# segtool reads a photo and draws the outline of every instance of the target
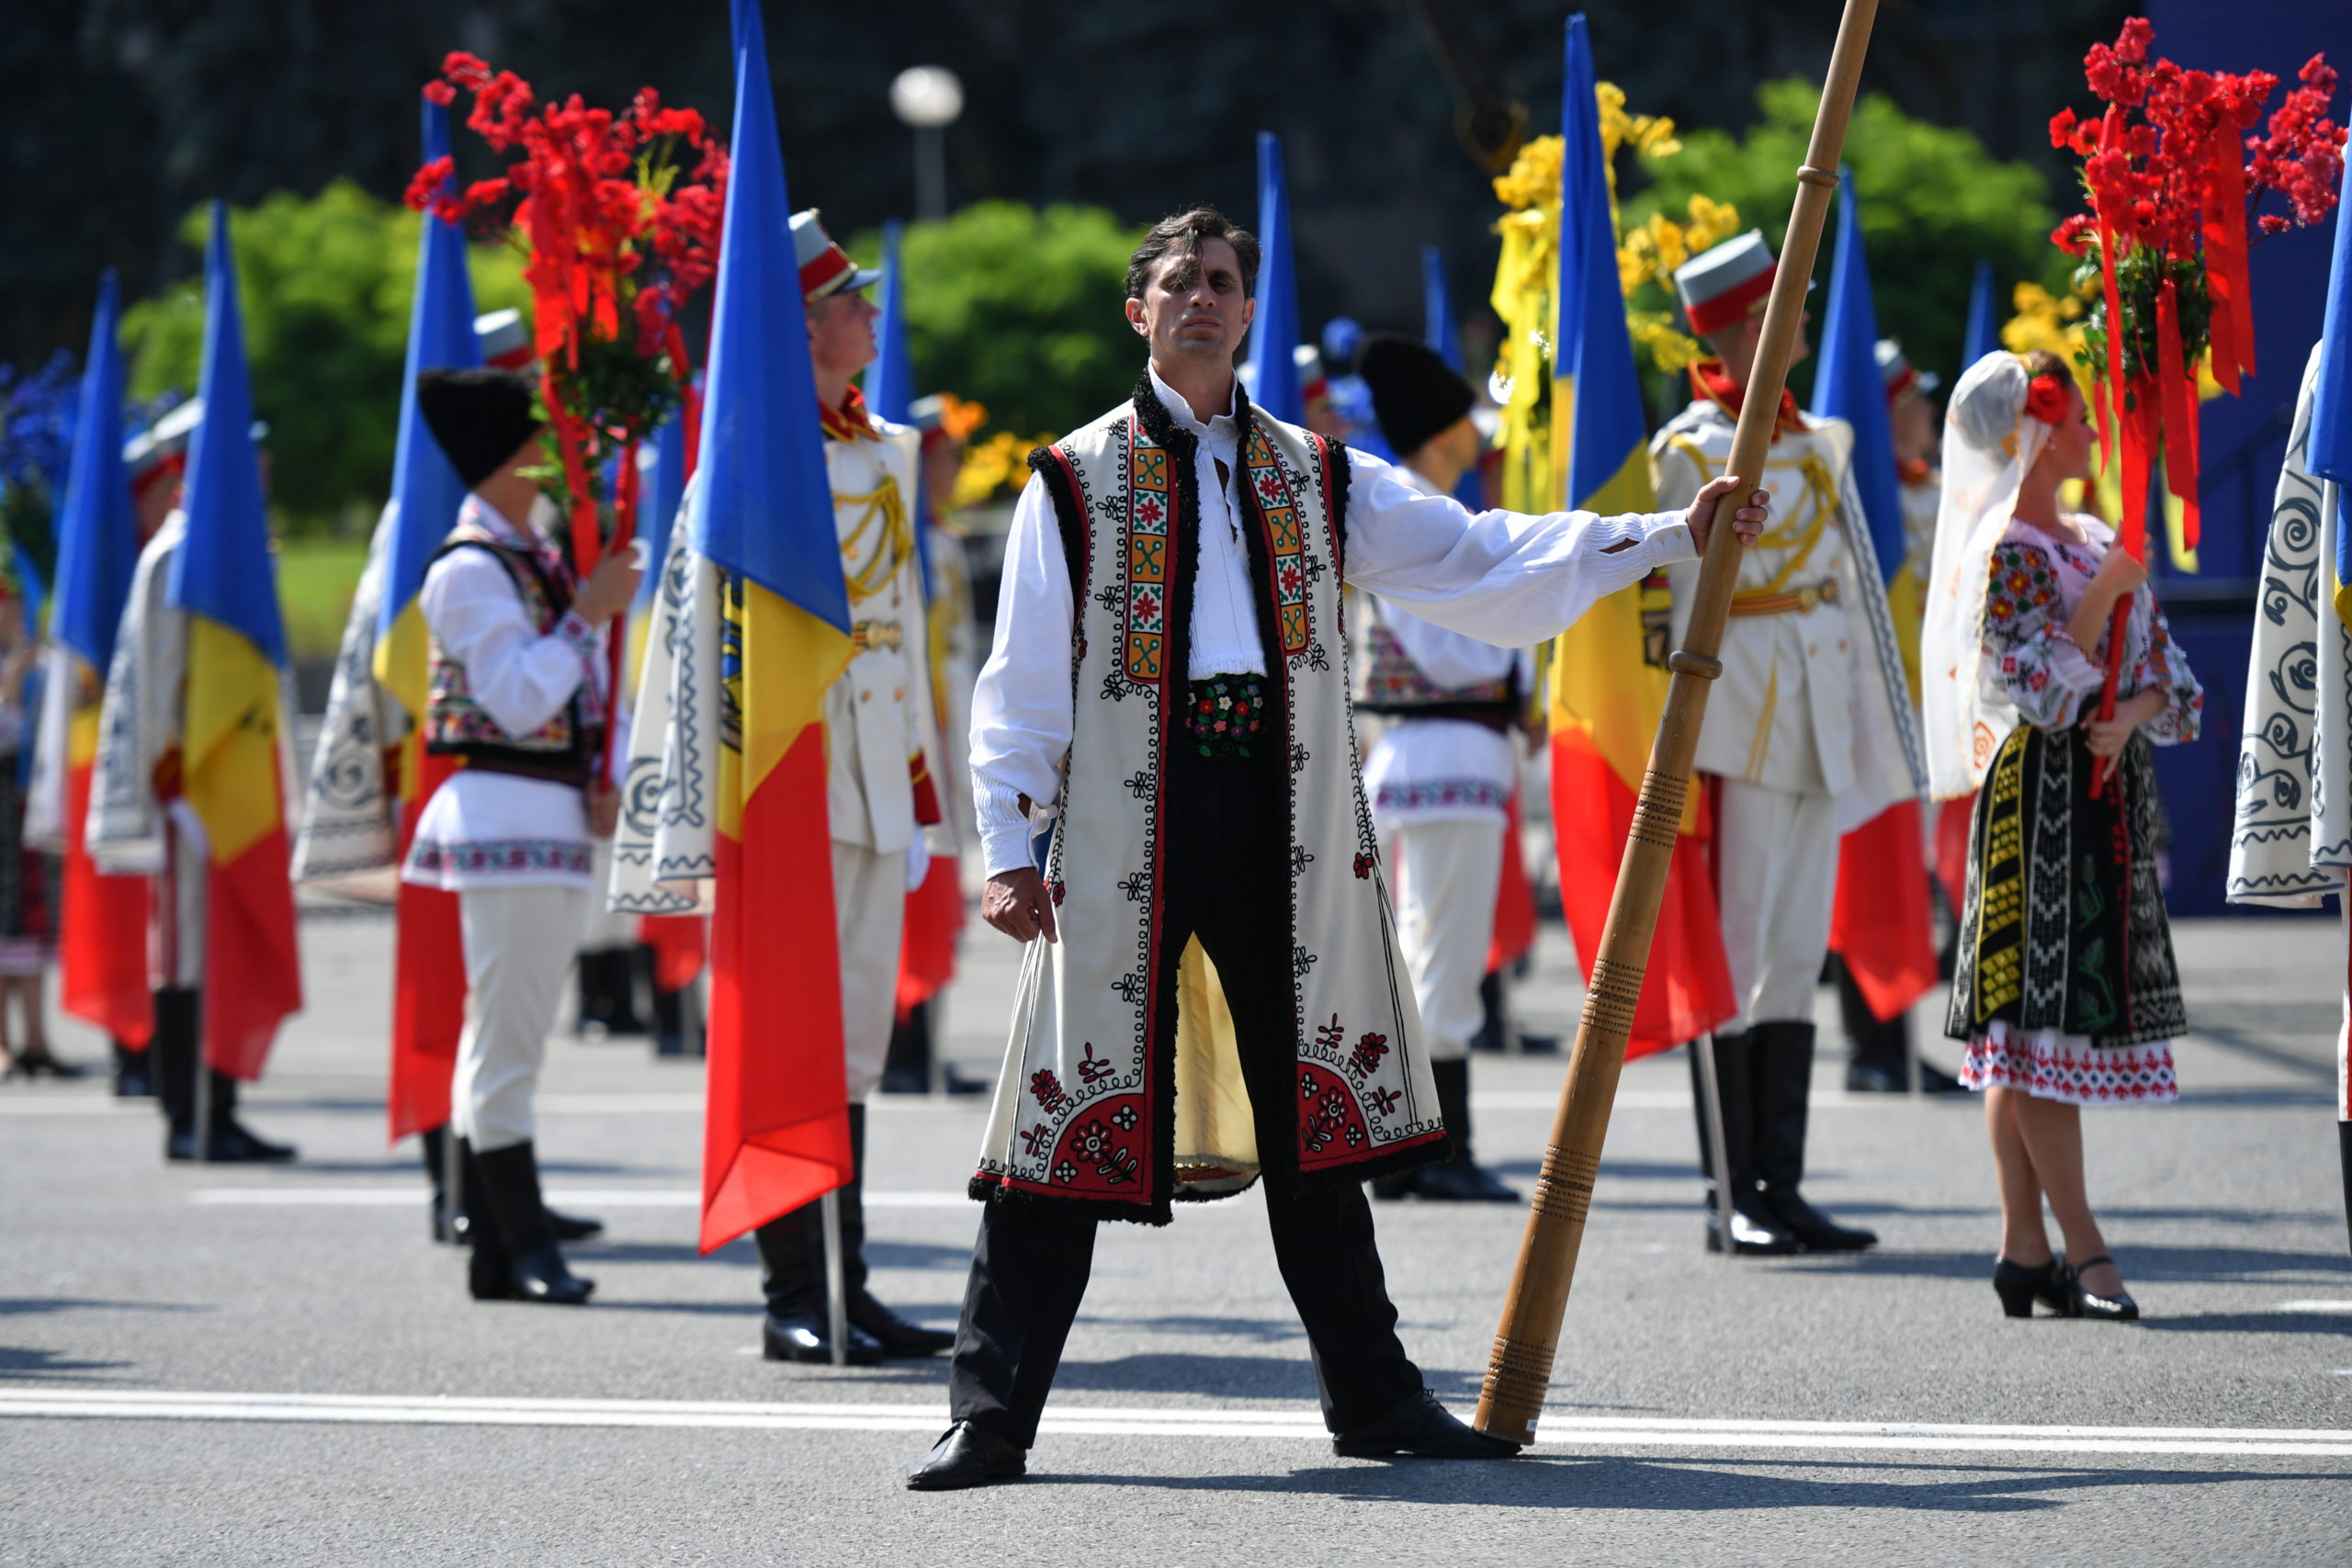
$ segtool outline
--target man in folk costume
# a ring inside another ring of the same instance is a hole
[[[1709,782],[1724,943],[1741,1014],[1722,1032],[1692,1046],[1692,1069],[1711,1206],[1729,1188],[1733,1247],[1741,1253],[1862,1249],[1876,1243],[1871,1232],[1836,1224],[1800,1194],[1815,1040],[1814,998],[1828,943],[1840,835],[1923,788],[1917,726],[1877,560],[1851,480],[1852,430],[1842,420],[1808,418],[1784,395],[1761,481],[1772,492],[1774,526],[1744,556],[1694,764]],[[1714,355],[1691,367],[1695,398],[1651,443],[1660,504],[1689,502],[1727,462],[1776,263],[1760,234],[1750,231],[1689,261],[1674,276],[1690,324]],[[1720,1181],[1713,1168],[1702,1050],[1712,1052],[1727,1170]],[[1696,589],[1696,563],[1671,569],[1675,637],[1682,637]]]
[[[534,1145],[536,1084],[594,886],[592,840],[611,835],[617,796],[595,778],[610,703],[605,688],[606,625],[630,604],[640,574],[628,552],[612,553],[581,583],[554,537],[556,511],[525,470],[540,459],[531,380],[511,369],[424,370],[416,385],[420,412],[469,493],[418,593],[432,645],[424,750],[464,761],[426,803],[401,873],[403,880],[458,893],[470,1003],[451,1093],[470,1251],[469,1287],[473,1297],[571,1304],[585,1302],[594,1284],[569,1272],[541,1190]]]
[[[1019,1475],[1085,1286],[1100,1219],[1166,1224],[1173,1200],[1227,1196],[1264,1175],[1276,1256],[1311,1342],[1327,1420],[1340,1454],[1495,1457],[1514,1446],[1470,1431],[1434,1401],[1397,1338],[1362,1181],[1441,1156],[1447,1138],[1408,976],[1399,962],[1357,762],[1340,590],[1348,581],[1448,626],[1509,644],[1546,639],[1603,595],[1695,550],[1729,481],[1711,486],[1683,515],[1470,514],[1449,497],[1426,495],[1382,463],[1261,414],[1238,394],[1232,357],[1252,319],[1258,243],[1211,209],[1196,209],[1157,224],[1130,259],[1126,315],[1149,354],[1133,400],[1037,454],[1010,532],[993,651],[975,694],[972,766],[988,873],[983,918],[1029,946],[974,1195],[986,1201],[949,1381],[953,1426],[909,1478],[916,1490],[964,1488]],[[1051,826],[1042,875],[1031,846]]]
[[[933,1356],[951,1347],[953,1336],[906,1321],[867,1289],[862,1200],[866,1101],[879,1084],[892,1032],[907,893],[923,881],[942,818],[923,594],[915,533],[920,435],[869,413],[853,378],[876,357],[876,308],[865,293],[882,275],[855,265],[831,239],[812,208],[790,219],[851,613],[853,659],[824,695],[827,786],[854,1176],[839,1196],[850,1363],[870,1365],[887,1356]],[[831,1359],[820,1205],[812,1202],[761,1225],[755,1233],[767,1305],[763,1350],[769,1359],[821,1362]]]
[[[1895,339],[1880,339],[1873,351],[1887,397],[1904,531],[1905,556],[1886,591],[1890,615],[1901,651],[1910,703],[1917,708],[1920,692],[1919,646],[1941,491],[1936,451],[1941,421],[1932,399],[1940,378],[1912,365]],[[1877,1018],[1842,957],[1833,962],[1841,1019],[1849,1044],[1845,1086],[1849,1092],[1907,1092],[1913,1048],[1907,1013],[1883,1021]],[[1920,1088],[1929,1093],[1960,1092],[1959,1080],[1923,1060],[1917,1063]],[[1952,886],[1959,887],[1963,867],[1955,867]]]
[[[2335,1109],[2347,1222],[2352,1224],[2352,594],[2344,577],[2347,505],[2345,486],[2316,472],[2326,464],[2313,436],[2324,377],[2333,376],[2336,416],[2352,424],[2352,369],[2325,367],[2326,353],[2352,354],[2352,330],[2332,343],[2323,338],[2307,361],[2276,492],[2262,566],[2265,592],[2254,620],[2227,891],[2230,902],[2290,908],[2316,908],[2334,896],[2346,944],[2337,954],[2338,976],[2346,982],[2338,1029]]]
[[[202,998],[209,856],[200,827],[184,795],[159,793],[155,783],[178,773],[188,637],[187,615],[167,598],[175,561],[187,536],[184,485],[190,446],[205,415],[202,398],[190,398],[125,445],[141,547],[106,679],[85,842],[102,874],[146,875],[156,884],[148,939],[153,990],[153,1030],[148,1053],[151,1079],[167,1125],[166,1159],[285,1164],[297,1158],[296,1147],[260,1137],[237,1118],[238,1079],[204,1061]],[[198,1143],[198,1073],[207,1077],[210,1123]],[[266,429],[256,423],[253,438],[258,443]]]
[[[1409,973],[1441,1112],[1451,1140],[1451,1158],[1374,1179],[1374,1196],[1446,1201],[1515,1201],[1519,1195],[1472,1159],[1468,1047],[1485,1021],[1482,990],[1501,879],[1509,803],[1518,777],[1512,731],[1528,687],[1529,663],[1520,653],[1442,626],[1371,593],[1358,595],[1354,647],[1356,707],[1390,717],[1364,764],[1364,788],[1387,868],[1396,880],[1397,948]],[[1449,495],[1476,461],[1483,442],[1469,416],[1476,394],[1435,351],[1409,338],[1378,333],[1366,341],[1358,362],[1382,430],[1399,457],[1394,479],[1421,495]]]

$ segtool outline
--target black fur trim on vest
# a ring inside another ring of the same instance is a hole
[[[1027,459],[1029,468],[1044,482],[1052,505],[1063,547],[1065,565],[1069,576],[1073,604],[1082,603],[1091,563],[1089,558],[1090,538],[1084,498],[1078,493],[1073,470],[1052,446],[1033,448]]]

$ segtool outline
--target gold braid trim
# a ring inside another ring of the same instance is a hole
[[[844,560],[849,598],[854,604],[870,598],[881,591],[912,553],[913,541],[904,500],[893,476],[886,474],[876,490],[859,494],[833,493],[837,517],[843,509],[865,508],[839,547]],[[872,550],[865,567],[853,570],[846,566],[867,549],[870,541]]]

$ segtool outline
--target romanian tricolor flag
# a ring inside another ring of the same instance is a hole
[[[1917,800],[1903,800],[1843,837],[1830,940],[1873,1013],[1882,1021],[1895,1019],[1938,983],[1922,817]],[[1868,528],[1883,579],[1891,583],[1902,570],[1906,547],[1899,480],[1884,382],[1875,354],[1879,334],[1852,174],[1845,171],[1837,243],[1812,412],[1845,421],[1853,432],[1852,490],[1864,516],[1858,521]],[[1915,600],[1901,606],[1897,634],[1916,657],[1924,607]]]
[[[110,269],[104,275],[79,400],[75,440],[58,525],[56,582],[28,835],[62,853],[61,1006],[130,1047],[144,1047],[153,1030],[148,966],[149,883],[146,877],[102,875],[85,848],[85,833],[98,736],[99,695],[140,552],[123,449],[124,364],[119,342],[120,303],[118,278]]]
[[[226,209],[216,203],[207,256],[207,309],[199,391],[207,412],[193,439],[185,490],[186,536],[171,565],[165,600],[187,615],[188,640],[181,729],[181,789],[203,827],[208,857],[203,1031],[205,1062],[235,1078],[255,1079],[282,1019],[301,1008],[301,993],[287,822],[281,684],[286,654],[257,452],[251,438],[252,409]]]
[[[1605,597],[1554,643],[1549,661],[1553,805],[1564,909],[1588,980],[1600,944],[1639,791],[1671,679],[1665,664],[1668,599],[1660,579]],[[1553,474],[1564,476],[1564,503],[1605,513],[1653,511],[1657,505],[1640,393],[1625,320],[1590,48],[1582,14],[1568,23],[1553,408]],[[1686,811],[1681,843],[1671,865],[1628,1048],[1628,1059],[1671,1047],[1710,1031],[1736,1014],[1712,884],[1694,840],[1698,813]]]
[[[429,671],[429,637],[418,599],[426,570],[456,521],[466,488],[424,424],[415,396],[418,378],[426,368],[478,367],[481,362],[463,235],[458,224],[423,213],[416,285],[405,361],[381,603],[372,658],[377,685],[407,713],[406,734],[387,760],[388,793],[393,795],[397,854],[403,861],[424,807],[438,785],[456,770],[457,759],[425,755],[422,741]],[[394,1140],[446,1123],[468,989],[457,893],[402,882],[398,886],[392,1030],[388,1088],[389,1136]],[[422,105],[424,162],[429,164],[449,153],[447,109],[427,98]]]
[[[695,548],[721,572],[721,745],[716,786],[716,840],[701,1247],[707,1252],[845,1183],[852,1175],[827,798],[822,695],[851,657],[848,602],[835,528],[758,0],[731,0],[737,96],[698,466],[686,518]]]

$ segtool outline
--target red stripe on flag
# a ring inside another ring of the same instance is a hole
[[[957,863],[952,856],[933,859],[923,883],[908,895],[895,1003],[897,1021],[906,1022],[913,1008],[932,998],[955,976],[959,935],[967,918]]]
[[[465,965],[459,898],[456,892],[401,882],[397,889],[393,1015],[387,1100],[390,1142],[444,1124],[450,1120],[453,1076],[465,1020],[469,981]],[[419,757],[418,775],[401,809],[397,855],[403,863],[424,808],[438,787],[458,770],[454,758],[428,754],[413,742],[401,755]]]
[[[1899,1016],[1938,983],[1920,810],[1917,801],[1902,801],[1842,838],[1829,946],[1840,955],[1873,1014],[1883,1022]]]
[[[85,764],[67,768],[65,782],[66,852],[62,858],[60,1004],[66,1013],[83,1019],[131,1048],[143,1049],[153,1035],[153,1021],[147,947],[152,908],[152,882],[144,876],[102,875],[85,849],[84,836],[94,768]]]
[[[1713,1029],[1737,1014],[1723,947],[1716,901],[1699,840],[1686,834],[1673,856],[1627,1051],[1629,1060],[1671,1048]],[[1555,735],[1552,744],[1552,793],[1563,906],[1587,981],[1598,952],[1637,799],[1602,756],[1577,732]]]
[[[1501,872],[1489,950],[1486,963],[1486,973],[1493,974],[1515,963],[1533,947],[1536,935],[1536,913],[1532,884],[1527,872],[1522,838],[1519,791],[1515,788],[1506,803],[1506,832],[1502,847]]]
[[[1951,917],[1957,921],[1964,910],[1970,839],[1975,794],[1936,803],[1938,813],[1935,829],[1935,874],[1944,892]]]
[[[273,824],[232,863],[210,866],[208,878],[204,998],[204,1060],[229,1076],[248,1081],[257,1079],[281,1021],[303,1006],[288,837],[282,820]]]
[[[740,840],[718,835],[707,1076],[707,1106],[701,1250],[707,1253],[846,1182],[851,1173],[838,952],[827,813],[823,726],[810,724],[744,804]]]

